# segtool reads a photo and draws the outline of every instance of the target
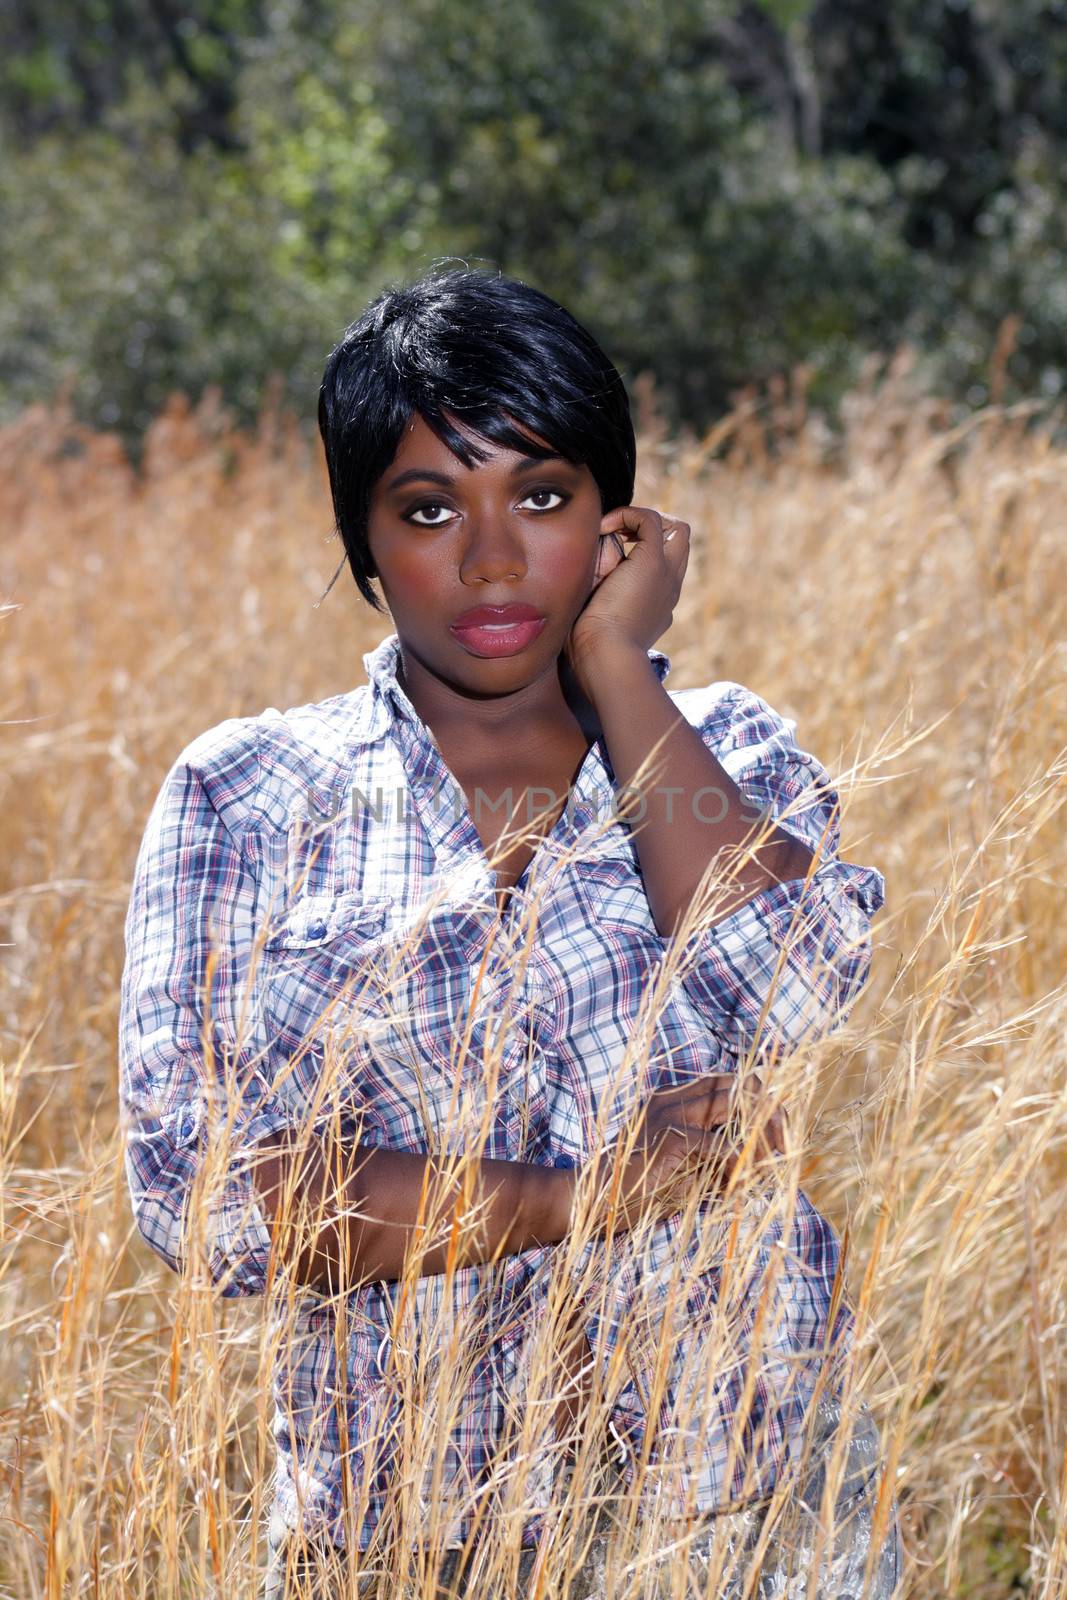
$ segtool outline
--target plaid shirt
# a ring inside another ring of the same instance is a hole
[[[700,1073],[732,1070],[746,1051],[773,1058],[837,1026],[867,979],[871,917],[885,899],[881,873],[838,860],[839,802],[824,767],[794,742],[795,723],[732,681],[670,693],[755,809],[792,812],[783,825],[818,853],[810,879],[773,884],[694,936],[644,1035],[638,1009],[666,946],[652,923],[631,831],[614,814],[611,757],[599,741],[590,747],[563,812],[520,879],[504,921],[497,920],[494,877],[469,811],[428,730],[397,683],[399,640],[393,633],[363,657],[369,683],[304,707],[228,719],[191,741],[168,770],[146,825],[127,915],[119,1046],[127,1177],[139,1233],[176,1272],[191,1254],[184,1213],[210,1130],[224,1130],[223,1179],[208,1204],[207,1268],[225,1297],[265,1293],[270,1240],[247,1167],[255,1142],[273,1130],[341,1121],[361,1141],[415,1152],[460,1147],[488,1123],[484,1156],[545,1165],[581,1164],[601,1115],[608,1136],[633,1100],[637,1068],[619,1072],[632,1040],[640,1036],[641,1092]],[[398,1284],[364,1283],[342,1305],[300,1288],[291,1337],[275,1359],[276,1506],[286,1522],[365,1549],[389,1497],[390,1344],[398,1335]],[[689,1457],[693,1503],[700,1510],[768,1493],[799,1435],[823,1350],[846,1349],[853,1316],[845,1299],[828,1329],[839,1246],[834,1231],[803,1195],[758,1244],[761,1271],[776,1253],[778,1311],[749,1400],[749,1457],[727,1462],[730,1431],[745,1384],[744,1348],[705,1396]],[[482,1308],[491,1333],[466,1364],[469,1380],[449,1425],[446,1482],[479,1485],[520,1387],[523,1353],[544,1297],[553,1245],[418,1280],[406,1339]],[[607,1368],[638,1289],[647,1296],[683,1255],[674,1217],[651,1228],[640,1257],[612,1241],[611,1301],[583,1302],[589,1345]],[[655,1428],[678,1427],[682,1369],[715,1306],[719,1269],[705,1265],[683,1309]],[[624,1449],[637,1447],[650,1418],[640,1362],[631,1360],[625,1386],[615,1383],[612,1427]],[[537,892],[536,938],[516,953],[503,936]],[[450,1544],[463,1542],[475,1500],[460,1497]],[[535,1542],[542,1526],[533,1487],[522,1542]],[[487,1119],[485,1048],[501,1063]],[[345,1072],[323,1073],[328,1051],[342,1046]],[[665,653],[648,651],[661,683],[671,667]],[[338,1103],[324,1104],[321,1083],[343,1084]],[[606,1241],[591,1240],[582,1255],[582,1270]],[[349,1500],[353,1482],[366,1486],[354,1514]],[[783,969],[771,979],[796,913]]]

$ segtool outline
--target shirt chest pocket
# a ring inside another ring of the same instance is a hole
[[[354,1013],[375,1016],[380,1003],[379,977],[389,942],[387,926],[391,902],[387,897],[367,898],[355,890],[333,895],[307,895],[297,900],[273,923],[264,942],[261,969],[262,1006],[272,1050],[288,1060],[305,1049],[320,1055],[327,1029],[350,1021]]]
[[[620,855],[582,861],[576,859],[574,867],[578,896],[589,926],[606,926],[660,942],[641,877],[630,856]]]

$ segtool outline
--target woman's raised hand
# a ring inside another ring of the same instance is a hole
[[[666,519],[654,508],[627,506],[613,509],[602,518],[600,544],[592,588],[566,639],[563,652],[579,685],[592,698],[589,668],[602,651],[631,650],[643,655],[671,625],[688,562],[690,526],[680,520]],[[628,544],[631,552],[623,558],[621,551]]]
[[[720,1187],[728,1181],[737,1164],[742,1127],[760,1126],[754,1160],[759,1163],[785,1151],[785,1111],[772,1102],[757,1074],[714,1073],[702,1076],[691,1083],[657,1090],[650,1096],[639,1115],[630,1147],[625,1129],[597,1158],[597,1219],[600,1229],[608,1222],[614,1184],[618,1183],[616,1225],[629,1230],[648,1212],[659,1218],[675,1214],[685,1206],[695,1183]]]

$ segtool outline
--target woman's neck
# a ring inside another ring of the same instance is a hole
[[[587,747],[600,736],[600,724],[595,707],[578,685],[565,657],[558,658],[557,671],[509,696],[479,698],[459,694],[431,675],[417,669],[413,679],[405,673],[402,661],[397,668],[397,682],[438,743],[464,747],[473,753],[512,750],[521,745],[535,747],[540,743],[575,745],[581,738]]]

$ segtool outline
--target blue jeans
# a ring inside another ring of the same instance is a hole
[[[898,1594],[903,1574],[903,1549],[895,1500],[868,1589],[863,1588],[864,1569],[871,1543],[880,1456],[880,1438],[867,1406],[861,1402],[853,1428],[835,1507],[833,1542],[819,1553],[818,1600],[890,1600]],[[819,1550],[820,1507],[830,1446],[840,1425],[840,1411],[834,1399],[825,1399],[818,1405],[809,1466],[771,1531],[752,1600],[805,1600],[810,1570]],[[720,1600],[737,1600],[768,1513],[766,1503],[706,1518],[686,1548],[672,1550],[648,1573],[642,1594],[653,1600],[658,1594],[657,1571],[664,1580],[663,1594],[669,1594],[678,1564],[689,1563],[689,1591],[694,1596],[707,1596],[710,1564],[728,1551],[717,1590]],[[328,1569],[331,1561],[344,1565],[344,1552],[301,1541],[272,1519],[268,1540],[268,1572],[262,1600],[334,1600],[341,1590]],[[609,1575],[611,1512],[602,1508],[585,1561],[573,1579],[566,1600],[595,1600],[633,1582],[626,1577],[612,1585]],[[461,1551],[447,1551],[437,1576],[441,1595],[466,1595],[468,1575],[457,1570]],[[357,1587],[361,1600],[383,1600],[386,1594],[405,1600],[398,1582],[385,1590],[376,1576],[360,1576]],[[516,1600],[523,1600],[536,1552],[522,1551]],[[473,1594],[484,1589],[472,1570]]]

